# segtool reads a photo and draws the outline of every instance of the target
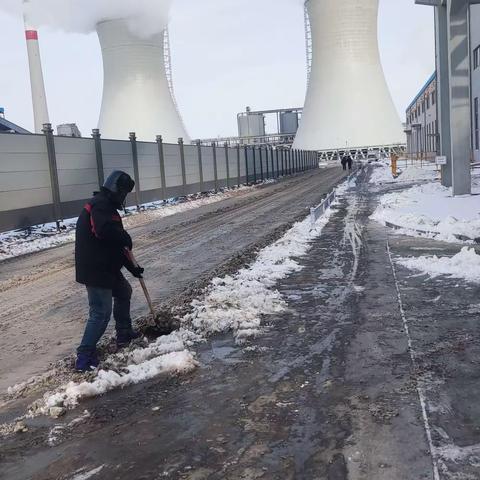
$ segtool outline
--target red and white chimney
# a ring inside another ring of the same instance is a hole
[[[49,118],[41,60],[38,38],[38,31],[30,26],[25,16],[24,17],[26,39],[29,63],[33,110],[34,117],[35,133],[42,133],[44,123],[50,123]],[[28,0],[23,2],[28,3]]]

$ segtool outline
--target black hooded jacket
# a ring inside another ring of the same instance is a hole
[[[130,235],[124,230],[121,218],[118,212],[121,206],[112,199],[108,191],[102,188],[101,192],[96,194],[85,206],[77,221],[76,230],[75,260],[76,266],[76,281],[87,286],[112,289],[117,280],[121,275],[121,270],[124,266],[131,271],[134,267],[125,254],[125,248],[132,249],[132,241]]]

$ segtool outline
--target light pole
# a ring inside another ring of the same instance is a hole
[[[470,168],[471,146],[471,100],[470,95],[471,87],[469,39],[470,35],[470,27],[469,23],[470,5],[475,4],[480,4],[480,0],[415,0],[415,4],[434,6],[435,10],[437,88],[438,96],[437,108],[440,138],[439,153],[447,158],[447,164],[442,169],[442,185],[452,187],[453,195],[460,195],[471,194],[471,172]]]

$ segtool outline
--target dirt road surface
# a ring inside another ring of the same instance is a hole
[[[217,335],[198,348],[199,369],[179,377],[163,377],[86,401],[62,419],[39,418],[27,421],[29,431],[4,438],[0,451],[0,480],[161,480],[478,480],[480,476],[480,420],[478,368],[480,353],[478,286],[443,277],[430,279],[394,265],[396,257],[429,254],[454,255],[463,246],[401,236],[369,219],[378,201],[378,193],[364,180],[344,196],[310,253],[299,260],[303,269],[280,281],[276,286],[288,304],[288,310],[265,318],[266,329],[249,350],[235,344],[231,334]]]
[[[317,204],[344,176],[344,172],[337,168],[329,168],[282,180],[277,183],[242,191],[236,196],[220,202],[165,218],[155,218],[154,214],[135,217],[137,226],[131,229],[138,261],[147,269],[146,276],[154,302],[158,304],[175,298],[194,284],[200,284],[232,257],[273,234],[278,228],[287,225],[300,216],[307,216],[308,208]],[[74,282],[73,244],[0,263],[1,318],[0,323],[0,395],[9,387],[45,371],[50,364],[72,353],[80,340],[87,313],[86,293],[82,287]],[[133,318],[139,317],[146,312],[145,302],[134,278]]]

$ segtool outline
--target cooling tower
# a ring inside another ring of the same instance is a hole
[[[41,134],[44,124],[50,123],[46,98],[45,89],[38,38],[38,32],[29,26],[25,20],[25,31],[29,64],[30,78],[33,108],[35,133]]]
[[[379,4],[379,0],[307,0],[306,4],[310,21],[313,51],[310,78],[302,119],[294,145],[294,149],[325,150],[349,147],[381,146],[405,143],[405,137],[399,116],[396,110],[387,86],[379,55],[377,21]]]
[[[129,29],[125,20],[109,20],[97,24],[97,30],[103,55],[104,79],[103,96],[99,124],[99,128],[104,138],[117,139],[128,139],[130,132],[135,132],[139,140],[154,141],[157,135],[162,135],[165,142],[174,143],[181,137],[188,143],[189,139],[169,88],[164,59],[164,33],[143,39],[136,35]]]

